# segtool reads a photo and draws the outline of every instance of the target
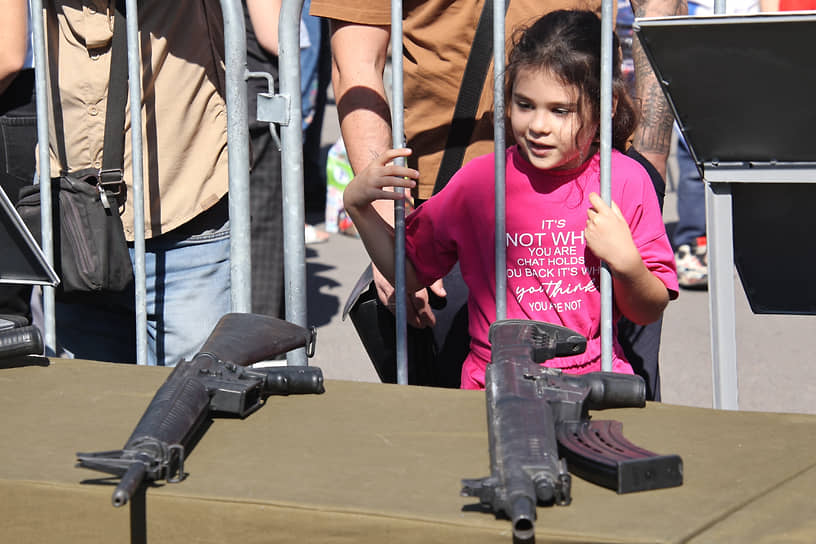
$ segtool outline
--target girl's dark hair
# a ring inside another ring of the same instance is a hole
[[[587,118],[596,123],[600,122],[601,33],[601,21],[594,12],[580,10],[561,10],[548,13],[529,26],[516,30],[513,35],[513,44],[507,63],[505,75],[505,100],[509,103],[512,99],[513,86],[519,71],[526,69],[547,70],[567,84],[574,86],[580,92],[578,110],[582,120]],[[613,34],[613,64],[612,91],[618,102],[614,112],[612,132],[613,147],[621,151],[625,150],[627,141],[634,131],[637,123],[637,116],[621,75],[621,55],[617,36]]]

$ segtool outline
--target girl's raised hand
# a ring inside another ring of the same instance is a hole
[[[406,148],[388,150],[379,155],[367,168],[354,177],[344,190],[344,207],[348,209],[361,210],[377,200],[385,199],[398,200],[405,197],[402,193],[384,189],[388,187],[402,187],[410,189],[415,187],[419,174],[416,170],[406,167],[394,165],[392,161],[399,157],[406,157],[411,154],[411,150]]]
[[[588,210],[586,227],[584,233],[587,246],[598,258],[606,262],[613,273],[626,275],[642,266],[642,259],[633,241],[629,227],[618,206],[613,201],[611,207],[607,205],[599,195],[593,192],[589,196],[591,206]]]

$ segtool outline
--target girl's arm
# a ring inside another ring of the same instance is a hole
[[[669,293],[663,282],[650,272],[643,261],[632,238],[629,227],[617,205],[613,202],[610,208],[597,193],[591,193],[589,198],[592,206],[588,211],[588,218],[584,233],[587,245],[597,257],[607,263],[613,278],[613,288],[615,303],[620,311],[633,322],[640,324],[647,324],[658,320],[669,301]]]
[[[395,270],[394,257],[395,250],[394,229],[374,208],[373,202],[384,199],[395,200],[405,198],[402,193],[384,189],[388,187],[402,187],[410,189],[415,186],[419,173],[411,168],[396,166],[391,162],[396,158],[411,155],[411,149],[396,149],[383,152],[367,167],[353,178],[344,191],[343,198],[345,207],[373,263],[390,283],[394,283]],[[410,260],[406,259],[406,292],[414,292],[426,286],[417,281],[415,270]]]

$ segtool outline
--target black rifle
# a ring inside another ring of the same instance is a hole
[[[570,329],[546,323],[522,320],[502,320],[490,327],[491,361],[486,370],[486,395],[491,477],[463,481],[462,495],[477,497],[495,513],[505,515],[511,520],[515,539],[521,541],[533,539],[537,503],[566,505],[571,502],[571,477],[566,469],[587,480],[623,493],[678,486],[682,484],[682,459],[676,455],[660,456],[631,444],[622,436],[622,425],[616,421],[590,421],[588,410],[645,406],[645,382],[639,376],[605,372],[571,375],[538,364],[554,357],[578,354],[585,350],[587,339]]]
[[[296,348],[306,347],[309,355],[313,354],[315,332],[279,319],[260,315],[231,313],[221,318],[199,353],[190,361],[180,362],[157,392],[123,449],[93,453],[78,453],[78,466],[120,476],[121,480],[113,494],[113,506],[123,507],[145,481],[165,480],[169,483],[180,482],[186,475],[183,468],[185,452],[211,415],[222,415],[244,417],[261,407],[268,396],[324,392],[321,368],[306,366],[288,366],[251,369],[244,366],[268,359]]]
[[[20,316],[12,315],[0,315],[0,360],[13,358],[28,355],[38,355],[42,354],[44,350],[42,336],[38,328],[29,324],[28,319]]]

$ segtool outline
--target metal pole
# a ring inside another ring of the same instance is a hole
[[[612,53],[614,14],[612,0],[603,0],[602,5],[601,85],[600,124],[600,170],[601,178],[600,183],[601,197],[607,205],[611,205],[611,156],[612,116]],[[601,366],[603,371],[612,371],[613,307],[613,299],[611,274],[606,263],[602,263],[600,274],[601,304]]]
[[[408,384],[407,357],[407,321],[406,302],[405,211],[404,200],[396,200],[394,206],[395,254],[395,298],[397,377],[397,384]],[[402,54],[403,50],[402,0],[391,0],[391,21],[392,87],[392,143],[394,148],[404,147],[404,135],[403,112],[404,107],[403,92],[403,64]],[[399,158],[394,161],[397,165],[405,166],[405,158]],[[398,192],[405,193],[403,188],[395,188]]]
[[[246,34],[242,4],[235,0],[220,0],[224,22],[225,38],[227,124],[228,147],[230,243],[231,311],[246,313],[251,312],[251,283],[249,195],[249,146],[246,75],[248,71],[246,60]]]
[[[305,242],[304,235],[305,217],[303,187],[303,149],[301,97],[300,90],[300,43],[299,32],[303,0],[283,0],[279,20],[279,43],[280,93],[288,97],[290,112],[289,122],[281,126],[282,142],[282,171],[284,246],[284,269],[286,300],[286,320],[301,326],[307,327]],[[304,348],[287,353],[287,364],[301,366],[308,365]]]
[[[710,250],[708,255],[709,307],[711,326],[711,349],[712,353],[713,407],[719,409],[738,410],[738,376],[736,354],[736,335],[734,283],[732,194],[730,184],[706,182],[705,198],[706,202],[707,243]],[[714,9],[715,13],[720,14],[725,12],[725,0],[715,0]]]
[[[53,225],[51,212],[52,206],[49,135],[48,92],[46,77],[48,66],[45,52],[44,15],[41,0],[30,0],[30,17],[32,29],[35,72],[37,131],[39,162],[39,177],[41,208],[41,224],[42,248],[48,263],[54,265]],[[46,356],[56,356],[55,291],[53,287],[43,286],[44,337]]]
[[[496,320],[506,319],[507,312],[506,231],[506,159],[504,85],[505,57],[505,24],[506,0],[493,0],[493,13],[494,93],[494,124],[495,186],[495,246]]]
[[[137,365],[146,365],[148,348],[146,300],[145,231],[143,167],[143,145],[141,107],[142,98],[141,91],[141,66],[139,40],[138,0],[126,0],[127,49],[131,123],[132,168],[134,235],[134,269],[135,291],[136,343]]]
[[[730,184],[726,183],[706,183],[707,244],[710,249],[708,257],[709,275],[709,309],[711,325],[711,347],[713,359],[712,369],[713,389],[713,408],[738,410],[738,379],[736,355],[736,337],[734,283],[732,196]]]

